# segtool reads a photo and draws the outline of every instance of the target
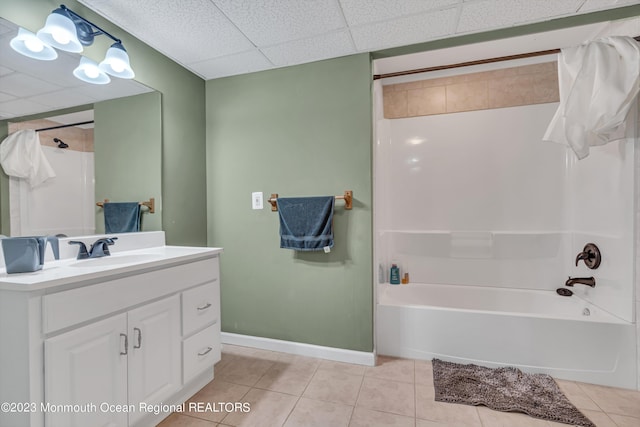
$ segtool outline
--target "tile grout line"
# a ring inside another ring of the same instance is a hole
[[[362,388],[364,380],[366,373],[366,368],[363,373],[362,378],[358,392],[356,395],[356,397],[351,414],[348,425],[350,425],[354,415]]]
[[[321,363],[321,361],[315,368],[315,370],[313,374],[302,391],[298,397],[297,395],[297,399],[295,403],[288,414],[283,423],[282,426],[284,426],[288,420],[303,396],[309,385],[315,376],[318,370]]]

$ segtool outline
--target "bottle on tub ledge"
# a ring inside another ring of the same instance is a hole
[[[401,283],[404,284],[409,284],[409,273],[407,272],[405,272],[401,280]]]
[[[397,264],[393,263],[390,270],[390,284],[395,285],[401,284],[400,283],[400,270]]]

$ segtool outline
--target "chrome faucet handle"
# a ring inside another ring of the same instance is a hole
[[[68,244],[75,244],[79,245],[79,251],[76,259],[80,260],[89,258],[89,253],[86,246],[84,242],[80,241],[69,241]]]
[[[110,255],[110,250],[109,252],[108,246],[113,245],[117,239],[117,237],[107,237],[96,240],[98,241],[94,242],[89,251],[89,258],[96,258]]]

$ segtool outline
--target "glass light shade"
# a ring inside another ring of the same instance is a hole
[[[17,36],[10,41],[10,46],[17,52],[23,55],[34,59],[43,60],[55,60],[58,56],[57,52],[50,46],[43,42],[33,33],[25,29],[20,27]]]
[[[44,27],[37,32],[37,37],[45,43],[60,50],[78,53],[83,51],[82,45],[78,39],[76,26],[67,12],[62,9],[56,9],[48,16]]]
[[[107,51],[105,58],[100,64],[99,66],[101,70],[115,77],[129,79],[134,78],[135,74],[130,65],[128,54],[121,43],[114,43]]]
[[[109,76],[100,69],[97,63],[83,56],[82,55],[79,66],[73,71],[74,76],[83,81],[93,84],[108,84],[110,80]]]

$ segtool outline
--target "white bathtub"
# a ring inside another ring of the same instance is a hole
[[[546,373],[558,378],[636,389],[635,340],[635,325],[624,321],[575,296],[562,298],[553,291],[541,291],[470,286],[423,284],[412,283],[408,285],[378,284],[376,312],[376,350],[378,354],[419,359],[437,358],[460,363],[473,363],[486,366],[516,366],[527,372]]]

